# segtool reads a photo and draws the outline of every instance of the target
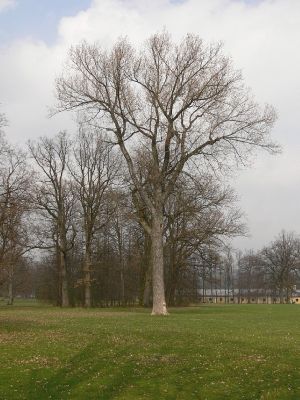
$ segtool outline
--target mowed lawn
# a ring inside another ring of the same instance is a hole
[[[150,317],[149,310],[137,309],[122,310],[118,309],[70,309],[64,310],[47,306],[9,306],[0,306],[0,400],[29,399],[171,399],[231,399],[268,399],[273,400],[300,399],[300,305],[215,305],[190,308],[172,309],[169,317]]]

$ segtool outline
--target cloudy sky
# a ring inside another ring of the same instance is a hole
[[[239,194],[241,207],[246,213],[251,237],[237,240],[233,243],[241,248],[258,248],[269,242],[282,228],[300,233],[300,130],[299,126],[300,102],[300,0],[62,0],[0,0],[0,111],[6,113],[10,123],[5,132],[11,141],[24,145],[27,139],[56,133],[60,130],[73,130],[74,126],[70,115],[61,115],[51,119],[47,118],[48,107],[54,104],[53,81],[61,70],[69,47],[83,39],[99,42],[106,46],[120,36],[128,36],[133,42],[138,43],[150,34],[166,28],[176,40],[188,32],[198,33],[206,41],[224,41],[226,54],[232,56],[236,68],[242,69],[246,84],[251,87],[258,101],[262,103],[271,103],[276,107],[279,117],[274,132],[274,138],[283,145],[283,153],[275,157],[260,153],[251,169],[240,171],[232,181]]]

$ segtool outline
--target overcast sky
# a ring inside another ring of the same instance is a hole
[[[84,39],[98,41],[106,46],[120,36],[128,36],[133,42],[138,43],[150,34],[166,28],[176,40],[188,32],[197,33],[206,41],[223,41],[226,53],[232,57],[236,68],[242,69],[246,84],[251,87],[258,101],[262,103],[271,103],[276,107],[279,117],[274,132],[274,138],[283,145],[283,154],[273,157],[259,153],[251,169],[240,171],[232,182],[238,193],[241,207],[246,213],[251,237],[235,240],[234,245],[243,248],[259,248],[266,244],[283,229],[290,230],[300,233],[300,137],[299,126],[300,102],[300,0],[80,0],[0,0],[0,111],[5,112],[9,120],[9,126],[6,130],[7,138],[24,146],[27,139],[45,135],[55,134],[60,130],[71,130],[75,128],[70,116],[66,114],[51,119],[47,119],[47,107],[54,105],[53,88],[54,77],[58,75],[66,58],[68,48]]]

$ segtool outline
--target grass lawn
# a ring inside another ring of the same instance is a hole
[[[31,305],[0,306],[0,400],[89,399],[170,399],[229,400],[254,399],[268,400],[300,399],[300,305],[214,305],[171,310],[171,315],[167,317],[151,317],[148,310],[93,309],[89,310],[77,309],[62,310],[54,307]]]

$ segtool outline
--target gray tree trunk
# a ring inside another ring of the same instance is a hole
[[[151,236],[152,242],[152,268],[153,276],[152,274],[153,296],[153,302],[152,315],[166,315],[168,314],[166,306],[165,296],[164,279],[164,270],[163,247],[163,215],[157,215],[153,217],[152,224]]]
[[[85,259],[83,273],[84,271],[84,306],[88,308],[91,307],[91,259],[90,250],[89,246],[87,246],[85,255]]]
[[[124,263],[122,259],[122,262],[120,272],[120,276],[121,292],[121,299],[122,305],[125,305],[125,287],[124,270]]]
[[[124,259],[123,242],[122,229],[120,228],[118,232],[118,240],[119,254],[119,258],[120,278],[120,289],[121,299],[121,303],[124,307],[125,303],[125,287],[124,268],[124,264],[125,260]]]
[[[151,238],[149,234],[145,231],[144,246],[144,252],[142,262],[141,278],[140,285],[140,305],[150,308],[152,299],[151,297],[152,289],[152,278],[151,255]]]
[[[63,251],[61,249],[60,251],[60,262],[61,282],[61,306],[64,307],[69,307],[69,298],[68,291],[67,274],[66,263],[65,259],[65,255]]]
[[[11,269],[9,273],[8,290],[8,298],[7,305],[13,305],[14,298],[13,295],[13,272]]]
[[[284,302],[284,296],[283,289],[281,286],[279,295],[280,297],[280,304],[283,304]]]
[[[86,262],[85,266],[85,270],[84,275],[85,275],[84,280],[84,306],[88,308],[91,307],[91,281],[90,264],[89,262]]]

